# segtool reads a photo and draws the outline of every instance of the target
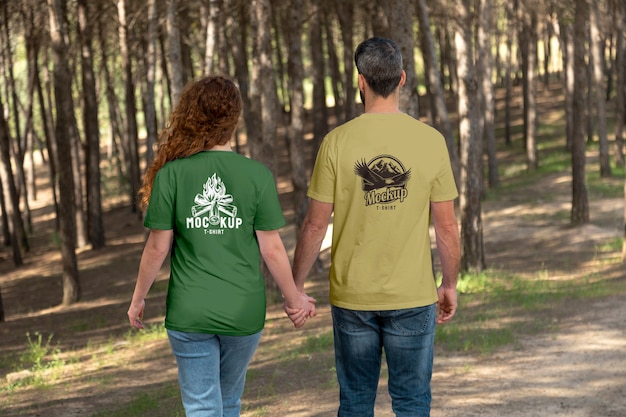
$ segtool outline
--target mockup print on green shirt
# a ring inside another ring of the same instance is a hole
[[[171,252],[171,271],[167,299],[166,328],[180,331],[234,335],[248,335],[260,331],[264,326],[266,306],[264,281],[260,268],[260,254],[255,230],[274,230],[284,226],[285,222],[279,202],[275,183],[270,171],[262,164],[233,152],[208,151],[167,163],[156,176],[144,224],[148,228],[167,230],[174,229],[174,240]]]

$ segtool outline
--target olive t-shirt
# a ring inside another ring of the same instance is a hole
[[[405,114],[374,114],[366,113],[331,131],[324,139],[317,157],[308,192],[310,198],[323,202],[334,204],[334,211],[330,279],[330,297],[332,305],[353,310],[387,310],[418,307],[432,304],[438,299],[432,269],[429,229],[430,215],[430,202],[454,200],[458,195],[444,138],[437,130]]]
[[[171,255],[171,273],[169,281],[165,327],[172,330],[229,335],[249,335],[260,331],[264,326],[266,306],[264,281],[260,268],[260,253],[255,230],[274,230],[284,226],[285,222],[278,198],[275,182],[271,172],[262,164],[233,152],[223,151],[205,151],[186,158],[174,160],[162,167],[156,175],[144,225],[149,228],[175,231]]]

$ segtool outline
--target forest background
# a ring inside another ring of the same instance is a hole
[[[7,0],[0,2],[0,39],[2,45],[0,87],[0,203],[4,249],[2,262],[18,275],[38,259],[41,241],[34,219],[52,224],[45,232],[46,249],[58,252],[60,269],[40,271],[40,280],[55,280],[63,291],[50,293],[45,308],[70,309],[94,289],[84,284],[88,266],[79,262],[79,254],[94,254],[113,246],[118,257],[127,242],[110,235],[114,225],[106,222],[108,212],[123,226],[142,223],[135,201],[141,177],[157,146],[158,132],[166,126],[168,114],[187,82],[209,72],[227,74],[239,84],[244,101],[244,115],[232,145],[237,151],[264,162],[276,175],[287,219],[296,232],[306,209],[307,180],[321,139],[329,129],[360,114],[352,51],[360,41],[375,34],[396,39],[403,52],[408,79],[401,98],[402,110],[438,128],[446,139],[460,192],[459,208],[464,273],[479,274],[489,269],[483,234],[483,201],[513,175],[542,173],[553,161],[540,159],[556,146],[569,156],[570,191],[567,223],[581,232],[592,216],[588,186],[589,172],[611,182],[623,178],[626,75],[624,34],[626,6],[622,0],[533,0],[521,1],[473,0],[308,1],[304,0],[125,1]],[[23,306],[2,303],[3,287],[0,279],[0,321],[10,323]],[[554,100],[556,108],[547,113],[540,100]],[[47,346],[45,339],[29,339],[30,347]],[[521,150],[522,160],[504,157],[514,149]],[[589,148],[594,151],[591,170],[587,162]],[[14,277],[4,283],[11,289]]]

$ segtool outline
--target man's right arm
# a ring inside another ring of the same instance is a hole
[[[299,291],[304,292],[304,285],[306,278],[317,258],[328,227],[329,220],[335,206],[331,203],[325,203],[317,200],[311,199],[309,203],[308,210],[302,225],[295,251],[294,257],[293,272],[295,284]]]
[[[457,221],[454,208],[454,201],[437,202],[431,203],[431,210],[435,231],[437,248],[441,264],[443,280],[441,285],[438,289],[439,305],[438,323],[444,323],[450,320],[455,315],[457,307],[457,295],[456,288],[460,263],[460,241]]]

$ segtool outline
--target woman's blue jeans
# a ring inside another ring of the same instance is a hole
[[[227,336],[211,334],[191,333],[168,330],[168,337],[178,365],[178,377],[183,404],[187,417],[239,417],[241,406],[241,398],[244,388],[247,368],[260,340],[261,332],[248,336]]]
[[[430,385],[432,373],[436,310],[434,305],[408,309],[381,311],[355,311],[332,306],[337,377],[340,387],[340,402],[338,417],[373,417],[375,401],[380,374],[382,353],[384,349],[389,374],[388,387],[394,413],[399,417],[428,417],[430,413],[431,394]]]

